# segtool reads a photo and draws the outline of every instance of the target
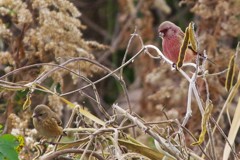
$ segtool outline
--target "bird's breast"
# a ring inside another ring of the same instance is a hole
[[[46,137],[50,138],[58,136],[62,134],[63,132],[63,128],[57,124],[58,123],[51,118],[48,118],[43,120],[39,120],[34,118],[33,121],[34,126],[39,133],[40,134]]]
[[[178,59],[179,51],[180,51],[181,43],[178,38],[170,37],[172,38],[167,38],[163,40],[163,51],[165,56],[173,62],[176,63]]]

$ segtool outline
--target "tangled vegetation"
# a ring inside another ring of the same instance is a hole
[[[107,0],[88,1],[70,0],[2,0],[0,4],[0,153],[0,159],[67,159],[164,159],[239,159],[240,150],[238,129],[240,125],[240,88],[240,27],[240,0],[184,0],[180,1],[150,0],[119,0],[115,1]],[[162,52],[161,43],[157,30],[160,23],[167,20],[174,22],[184,30],[188,27],[187,42],[197,47],[197,52],[204,54],[212,63],[198,56],[194,62],[173,64]],[[45,138],[37,132],[32,123],[32,116],[34,108],[41,103],[50,107],[63,121],[64,135],[51,139]]]

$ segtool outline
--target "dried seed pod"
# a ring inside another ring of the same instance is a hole
[[[194,27],[194,23],[192,22],[190,22],[188,27],[189,29],[188,28],[189,32],[189,40],[191,45],[191,49],[192,48],[194,52],[197,52],[197,41],[195,35]]]
[[[207,124],[209,121],[213,107],[212,101],[210,100],[208,100],[207,103],[207,105],[205,109],[204,114],[202,118],[201,127],[202,130],[200,135],[198,141],[191,144],[192,145],[199,145],[203,143],[204,142],[204,138],[207,131]]]
[[[230,60],[229,62],[227,75],[225,83],[225,87],[227,91],[231,91],[229,90],[231,89],[233,85],[233,81],[235,74],[235,55],[233,55]]]
[[[187,48],[188,48],[189,38],[189,30],[188,26],[185,30],[185,33],[182,45],[181,44],[180,52],[178,58],[177,64],[177,68],[181,68],[181,67],[183,64]]]

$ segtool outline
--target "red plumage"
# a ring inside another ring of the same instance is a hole
[[[158,29],[159,36],[162,37],[162,43],[163,53],[166,57],[172,61],[172,62],[177,63],[180,50],[184,37],[184,33],[181,29],[181,28],[177,26],[173,23],[168,21],[164,21],[166,22],[161,23]],[[188,48],[186,51],[184,62],[186,62],[191,61],[194,57],[195,53],[190,49]]]

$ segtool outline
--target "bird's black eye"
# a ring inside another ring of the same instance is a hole
[[[168,28],[166,29],[164,29],[159,32],[161,32],[165,34],[167,32]]]

